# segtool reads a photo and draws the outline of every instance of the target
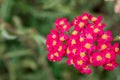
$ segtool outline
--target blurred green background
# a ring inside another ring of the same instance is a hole
[[[84,75],[79,73],[78,71],[71,66],[67,66],[65,60],[67,59],[65,58],[60,62],[56,63],[50,62],[47,59],[47,53],[45,44],[45,40],[46,36],[50,31],[50,29],[54,28],[54,21],[59,17],[65,17],[69,19],[70,22],[74,17],[82,14],[82,12],[88,12],[96,16],[101,15],[103,16],[103,20],[107,25],[106,29],[110,29],[113,33],[114,37],[120,34],[120,14],[115,14],[114,9],[115,4],[113,1],[95,0],[0,0],[0,80],[120,80],[120,67],[119,67],[113,71],[104,71],[101,67],[97,68],[94,68],[92,74],[88,75]],[[117,62],[120,64],[120,59],[118,56]],[[120,40],[120,37],[118,37],[118,40]]]

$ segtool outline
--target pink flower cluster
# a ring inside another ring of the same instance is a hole
[[[82,73],[89,74],[90,74],[92,70],[91,69],[90,67],[91,65],[95,67],[102,66],[106,70],[114,70],[118,65],[116,62],[116,55],[119,54],[120,54],[119,45],[119,44],[115,42],[114,44],[113,39],[111,31],[104,31],[105,24],[100,21],[102,21],[102,17],[100,16],[96,17],[91,15],[92,14],[84,13],[80,16],[78,16],[70,23],[67,22],[69,21],[65,18],[58,18],[55,23],[56,27],[57,28],[53,30],[52,29],[50,34],[48,34],[46,42],[48,53],[48,58],[49,60],[54,62],[59,61],[61,61],[63,56],[65,56],[68,58],[67,63],[69,65],[73,65],[76,69]]]

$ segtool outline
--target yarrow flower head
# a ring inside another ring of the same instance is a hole
[[[109,31],[105,31],[104,28],[107,25],[101,22],[103,18],[100,16],[96,17],[92,15],[87,13],[83,13],[81,16],[77,16],[70,24],[66,18],[58,18],[55,23],[56,29],[52,30],[51,30],[50,34],[48,34],[46,42],[47,49],[49,53],[48,54],[48,58],[49,60],[54,62],[61,61],[64,56],[68,58],[66,62],[67,62],[67,65],[72,65],[81,73],[86,74],[90,74],[92,71],[90,67],[91,66],[97,67],[102,65],[105,70],[114,70],[118,65],[116,61],[116,55],[119,54],[120,54],[119,45],[117,42],[114,43],[112,35],[112,32],[108,30]]]

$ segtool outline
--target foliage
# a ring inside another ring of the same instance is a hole
[[[85,0],[0,0],[0,80],[102,80],[120,80],[119,73],[120,75],[120,69],[119,67],[115,70],[111,72],[105,71],[101,68],[96,68],[91,75],[82,75],[71,66],[70,67],[66,66],[65,58],[59,63],[53,63],[48,61],[47,58],[47,54],[45,45],[45,38],[46,36],[49,32],[51,28],[55,28],[53,24],[57,17],[67,17],[70,21],[76,16],[82,13],[83,12],[88,12],[94,15],[102,15],[104,19],[104,21],[107,25],[107,29],[111,29],[114,34],[113,36],[120,34],[119,29],[120,31],[120,16],[116,14],[114,14],[114,2],[106,2],[103,0],[89,0],[91,1]],[[114,39],[119,41],[119,36]],[[118,62],[120,65],[120,59],[118,56]]]

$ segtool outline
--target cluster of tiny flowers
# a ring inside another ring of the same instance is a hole
[[[104,28],[106,26],[105,24],[100,21],[102,21],[102,17],[100,16],[96,17],[91,15],[92,14],[84,13],[80,16],[77,16],[70,24],[66,18],[58,18],[55,23],[56,29],[51,30],[50,34],[48,34],[46,42],[48,52],[48,58],[49,60],[54,62],[61,61],[63,56],[67,57],[68,58],[66,62],[67,62],[68,65],[72,65],[81,73],[86,74],[90,74],[92,71],[90,67],[91,66],[97,67],[102,65],[105,70],[114,70],[118,65],[116,62],[116,55],[119,54],[120,54],[119,45],[117,42],[113,42],[113,39],[111,31],[105,31]]]

